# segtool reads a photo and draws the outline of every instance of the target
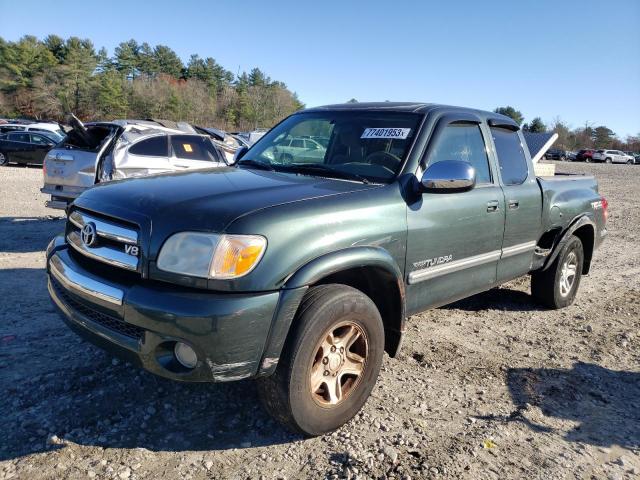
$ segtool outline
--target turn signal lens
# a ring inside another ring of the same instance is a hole
[[[227,279],[240,277],[249,273],[259,262],[266,248],[266,240],[264,237],[255,235],[223,235],[218,243],[211,266],[209,278],[222,279]]]

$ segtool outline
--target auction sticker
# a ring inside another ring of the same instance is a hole
[[[410,128],[366,128],[361,137],[361,139],[406,139],[408,136],[411,130]]]

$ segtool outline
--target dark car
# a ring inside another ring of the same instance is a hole
[[[55,145],[61,141],[62,137],[52,132],[38,132],[14,131],[0,136],[0,165],[5,165],[10,163],[42,165],[47,152]]]
[[[568,155],[566,151],[561,149],[550,149],[545,153],[544,158],[550,160],[555,160],[566,161],[568,157]]]
[[[596,151],[593,149],[582,149],[577,153],[576,157],[576,161],[592,162],[593,160],[593,155]]]

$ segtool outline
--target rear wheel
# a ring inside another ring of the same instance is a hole
[[[566,162],[566,156],[562,156],[561,155],[560,160],[564,162],[565,160]]]
[[[605,161],[605,163],[609,164],[612,163],[612,159],[610,158],[606,158]]]
[[[379,312],[371,299],[358,290],[344,285],[331,284],[313,287],[306,294],[299,308],[294,326],[274,374],[258,380],[258,388],[263,404],[269,413],[291,431],[310,436],[320,435],[336,429],[348,421],[362,408],[375,384],[382,362],[384,347],[384,328]]]
[[[4,166],[8,164],[8,159],[4,153],[2,152],[0,152],[0,166]]]
[[[533,273],[531,277],[531,290],[534,297],[544,305],[553,309],[563,308],[573,303],[581,280],[584,257],[583,247],[579,238],[571,236],[553,263],[547,270]]]

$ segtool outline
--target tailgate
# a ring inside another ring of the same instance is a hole
[[[81,150],[55,149],[50,150],[46,158],[46,168],[44,172],[44,181],[45,185],[83,187],[89,187],[94,186],[96,162],[98,156],[98,152],[86,151]]]

